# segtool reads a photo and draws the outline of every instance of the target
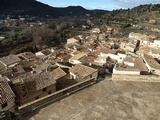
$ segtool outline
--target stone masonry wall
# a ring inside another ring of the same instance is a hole
[[[112,80],[115,81],[135,81],[138,82],[136,81],[143,82],[160,82],[160,76],[150,75],[119,75],[115,74],[117,75],[112,75]]]

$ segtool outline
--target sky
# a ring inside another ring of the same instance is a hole
[[[36,0],[41,2],[47,4],[54,7],[59,7],[76,6],[82,6],[87,9],[99,9],[110,10],[124,8],[122,9],[132,8],[142,4],[155,4],[160,3],[160,0]]]

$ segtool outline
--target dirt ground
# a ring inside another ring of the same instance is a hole
[[[160,83],[142,82],[116,82],[110,81],[111,79],[112,78],[108,77],[107,78],[94,85],[80,91],[66,98],[54,103],[44,107],[37,111],[29,114],[21,119],[26,120],[160,120]]]

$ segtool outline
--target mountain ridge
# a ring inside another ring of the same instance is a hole
[[[47,15],[54,17],[67,16],[82,16],[86,14],[103,14],[109,12],[105,10],[88,10],[86,9],[81,6],[77,6],[59,7],[53,7],[48,5],[35,0],[0,0],[0,14],[7,15],[30,15],[39,16],[43,16],[43,17]]]

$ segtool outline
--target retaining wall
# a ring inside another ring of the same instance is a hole
[[[112,76],[112,80],[115,81],[135,81],[138,82],[136,81],[141,82],[160,82],[160,76],[152,75],[125,75],[113,74]]]

